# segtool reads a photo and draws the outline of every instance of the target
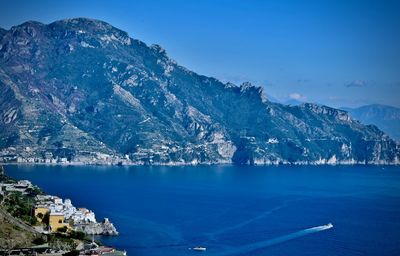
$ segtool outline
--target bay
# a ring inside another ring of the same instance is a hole
[[[198,245],[208,247],[205,255],[400,255],[400,168],[385,166],[299,166],[264,167],[244,166],[183,166],[175,167],[153,166],[128,167],[110,166],[77,166],[7,165],[6,174],[18,179],[29,179],[48,193],[71,199],[75,206],[88,208],[94,211],[98,220],[107,217],[114,223],[120,233],[119,237],[98,237],[103,243],[127,250],[128,255],[196,255],[200,253],[188,249]],[[308,233],[309,228],[318,227],[332,222],[334,228]]]

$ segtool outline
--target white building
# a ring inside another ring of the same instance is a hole
[[[36,205],[42,207],[49,209],[50,214],[63,214],[65,221],[71,220],[75,223],[97,223],[94,212],[91,211],[85,208],[75,208],[72,204],[71,199],[65,199],[64,202],[61,198],[54,196],[46,196],[38,195],[36,198]]]

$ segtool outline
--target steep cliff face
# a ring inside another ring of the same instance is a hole
[[[21,161],[40,159],[86,162],[120,162],[159,164],[213,163],[261,164],[294,162],[301,163],[367,162],[372,163],[398,163],[399,149],[395,142],[375,127],[363,125],[349,117],[345,111],[309,104],[291,107],[269,102],[264,95],[262,88],[246,83],[239,86],[229,83],[225,84],[213,78],[199,75],[179,65],[168,57],[164,49],[157,45],[148,46],[142,42],[131,38],[126,33],[104,22],[90,19],[69,19],[55,22],[47,25],[36,22],[26,22],[7,31],[0,30],[0,144],[3,160],[12,161],[17,155]]]

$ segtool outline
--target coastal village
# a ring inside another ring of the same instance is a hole
[[[2,215],[10,217],[9,221],[15,224],[21,224],[31,228],[33,232],[47,236],[56,235],[63,236],[72,234],[76,236],[78,234],[80,238],[74,249],[76,255],[101,255],[108,256],[121,255],[126,255],[126,253],[115,249],[111,247],[97,245],[95,241],[90,239],[81,239],[87,236],[100,235],[106,235],[111,236],[118,235],[118,232],[112,223],[106,218],[102,221],[98,223],[94,212],[88,209],[75,207],[70,199],[63,199],[57,196],[43,194],[39,188],[27,180],[14,180],[5,175],[0,165],[0,206],[3,206],[6,199],[14,196],[32,199],[29,219],[29,223],[18,223],[14,215],[0,209]],[[27,254],[29,255],[38,253],[44,255],[62,255],[68,252],[63,246],[58,246],[61,248],[55,248],[47,243],[41,245],[25,249],[11,248],[14,250],[3,250],[0,245],[0,255]]]
[[[93,164],[116,165],[124,165],[131,164],[131,161],[128,155],[122,156],[115,154],[109,154],[97,152],[83,151],[76,152],[76,154],[68,156],[57,156],[49,151],[45,151],[41,154],[36,154],[39,150],[35,148],[28,147],[20,148],[11,147],[9,148],[0,149],[0,163],[35,164],[43,164],[52,165],[57,164],[61,165],[76,164],[84,164],[88,165]]]
[[[94,212],[91,211],[85,208],[77,208],[73,206],[70,199],[66,199],[64,200],[56,196],[48,195],[37,195],[35,199],[36,203],[33,210],[33,213],[39,223],[43,223],[47,225],[47,230],[45,229],[41,232],[54,232],[61,229],[80,231],[90,235],[119,235],[113,224],[106,218],[100,223],[97,222]]]

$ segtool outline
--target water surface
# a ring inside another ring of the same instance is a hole
[[[71,199],[74,205],[94,210],[98,220],[108,216],[120,232],[119,237],[101,237],[102,242],[128,251],[129,255],[196,255],[200,253],[187,249],[199,245],[208,247],[202,255],[384,255],[400,255],[400,167],[262,167],[228,166],[175,167],[136,167],[42,166],[12,165],[5,168],[8,174],[19,179],[28,179],[41,187],[48,193]],[[309,232],[310,228],[321,226],[331,222],[334,228]]]

